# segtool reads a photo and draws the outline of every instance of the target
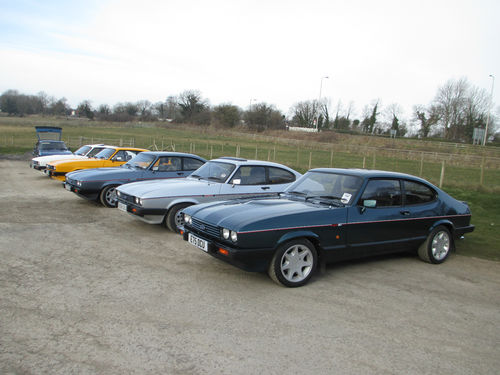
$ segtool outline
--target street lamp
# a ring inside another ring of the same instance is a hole
[[[319,94],[318,105],[316,121],[316,131],[319,132],[319,120],[320,112],[319,108],[321,99],[322,89],[322,85],[323,79],[329,79],[329,77],[327,76],[323,76],[320,81],[320,89]]]
[[[487,145],[486,144],[488,129],[490,115],[492,103],[493,92],[495,77],[491,74],[488,76],[492,78],[492,82],[490,95],[490,99],[487,118],[486,124],[484,137],[483,142],[483,146]]]

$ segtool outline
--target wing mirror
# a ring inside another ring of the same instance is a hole
[[[241,179],[233,179],[232,182],[232,186],[234,187],[236,185],[240,185],[241,183]]]
[[[366,210],[366,208],[375,208],[376,206],[377,201],[375,200],[363,200],[363,206],[361,208],[361,213],[364,213]]]
[[[375,208],[376,206],[377,201],[375,200],[364,200],[363,202],[363,206],[367,208]]]

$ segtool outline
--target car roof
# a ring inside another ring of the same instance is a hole
[[[283,168],[285,168],[289,170],[294,170],[282,164],[277,163],[268,161],[256,160],[239,158],[235,157],[220,157],[215,159],[209,160],[212,161],[222,162],[234,164],[239,166],[242,165],[252,165],[269,166],[273,166]]]
[[[347,174],[364,178],[408,178],[423,181],[429,183],[425,180],[413,175],[397,172],[378,170],[361,169],[351,168],[315,168],[308,171],[313,172],[319,172],[332,173]]]
[[[197,155],[188,153],[165,151],[144,151],[143,154],[148,154],[158,156],[174,156],[189,157],[193,157],[198,158],[202,160],[206,160],[205,159]]]
[[[122,150],[141,151],[139,152],[149,151],[149,150],[141,148],[130,147],[122,146],[109,146],[105,145],[104,148],[111,148],[117,150],[117,151]]]

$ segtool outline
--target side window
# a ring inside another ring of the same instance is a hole
[[[265,167],[257,166],[241,166],[235,174],[232,179],[233,182],[236,179],[240,179],[240,185],[255,185],[266,184]]]
[[[132,160],[131,159],[135,156],[136,156],[138,152],[134,151],[125,150],[127,151],[125,151],[126,155],[126,161]]]
[[[280,168],[272,167],[268,167],[269,179],[269,183],[272,184],[286,184],[295,181],[295,175],[292,173],[286,170]]]
[[[160,157],[156,163],[155,162],[155,166],[158,166],[158,171],[160,172],[177,171],[181,170],[181,158],[177,157]]]
[[[376,202],[376,207],[380,207],[401,206],[402,198],[399,180],[392,180],[378,179],[369,181],[361,198],[360,204],[363,205],[363,201],[367,200],[371,200]]]
[[[201,160],[196,159],[187,157],[188,158],[183,158],[183,170],[185,170],[189,171],[198,169],[200,166],[204,164]]]
[[[120,150],[113,156],[112,160],[115,161],[127,161],[126,156],[127,156],[126,151],[122,150]]]
[[[408,205],[418,204],[430,202],[434,200],[436,196],[435,192],[432,189],[425,185],[417,182],[409,181],[404,181],[405,195],[405,204]]]

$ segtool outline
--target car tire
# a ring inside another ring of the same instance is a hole
[[[192,204],[186,203],[182,203],[176,205],[171,208],[170,209],[167,214],[164,221],[166,227],[170,230],[175,233],[179,233],[179,226],[183,224],[183,219],[180,214],[181,210],[191,205]]]
[[[445,261],[453,247],[453,240],[450,232],[448,228],[442,225],[440,225],[433,229],[425,241],[418,249],[418,254],[421,259],[426,262],[434,264],[439,264]]]
[[[317,266],[318,259],[316,250],[313,244],[306,239],[296,239],[283,244],[278,247],[268,268],[268,273],[272,280],[281,285],[288,287],[299,287],[305,285],[312,276]]]
[[[116,186],[105,186],[101,191],[99,195],[99,199],[103,206],[110,208],[113,208],[117,206],[116,190]]]

